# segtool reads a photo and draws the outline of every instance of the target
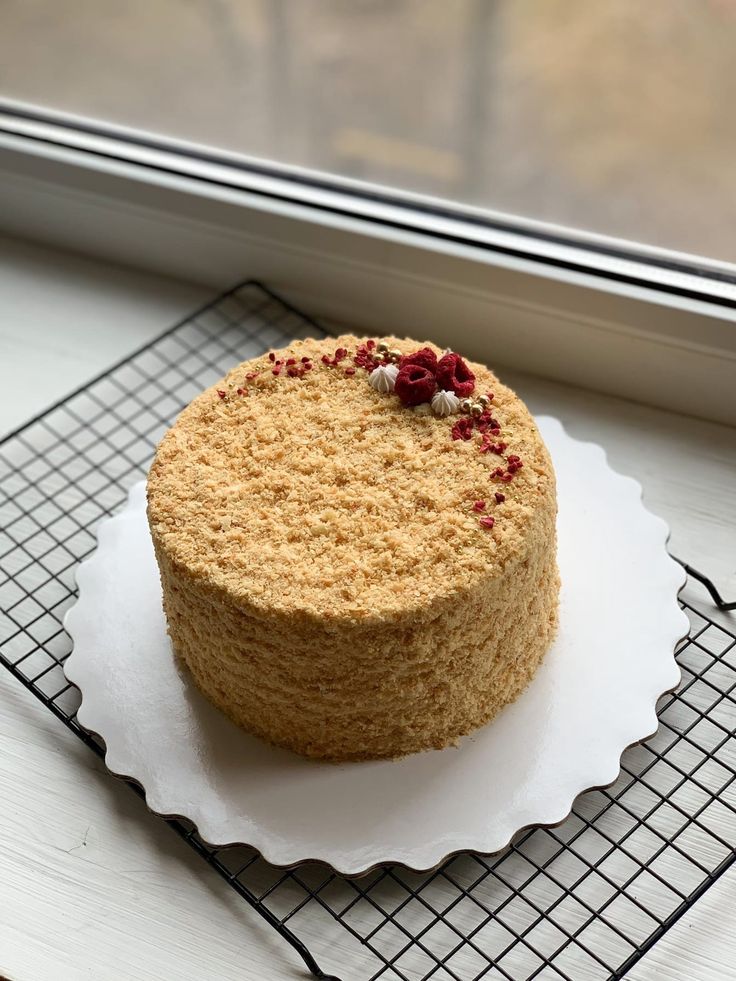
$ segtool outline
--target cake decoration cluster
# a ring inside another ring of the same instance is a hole
[[[429,403],[434,413],[441,416],[453,415],[461,409],[461,400],[471,395],[475,387],[475,376],[461,357],[453,352],[447,350],[439,360],[434,351],[427,346],[415,352],[400,357],[398,362],[399,372],[396,379],[395,390],[403,404],[412,406]]]
[[[447,348],[440,357],[428,346],[406,355],[385,343],[369,339],[357,347],[349,364],[350,353],[347,348],[338,347],[332,356],[323,353],[320,360],[325,367],[342,369],[345,376],[354,376],[359,368],[366,371],[368,384],[378,393],[384,395],[395,394],[406,407],[413,407],[429,404],[434,415],[441,418],[459,415],[450,430],[451,440],[470,441],[479,433],[478,451],[503,457],[504,466],[495,466],[489,473],[489,480],[510,483],[524,464],[518,454],[505,454],[509,444],[501,438],[501,425],[492,412],[493,392],[477,394],[475,390],[475,375],[460,355]],[[316,366],[311,357],[277,359],[275,352],[269,352],[267,365],[245,374],[246,383],[254,381],[270,368],[271,375],[278,377],[283,373],[290,378],[302,378]],[[494,527],[495,517],[486,513],[487,503],[484,499],[472,502],[472,511],[479,514],[479,526],[489,530]],[[496,491],[493,496],[496,504],[503,504],[507,497],[500,491]],[[217,388],[218,399],[227,400],[230,393]],[[249,395],[247,386],[236,390],[237,395]]]

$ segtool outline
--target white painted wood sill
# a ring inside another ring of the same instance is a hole
[[[107,775],[101,763],[10,677],[0,670],[0,972],[14,981],[196,981],[206,978],[270,981],[305,977],[301,964],[277,936],[117,780]],[[206,297],[204,288],[0,238],[0,433],[5,433],[162,330]],[[709,574],[730,594],[736,594],[736,430],[523,375],[500,371],[535,411],[557,415],[574,436],[603,444],[614,467],[642,482],[646,505],[670,523],[672,552]],[[736,871],[726,875],[630,973],[631,981],[653,981],[663,976],[676,981],[736,981]],[[693,590],[691,598],[705,602],[705,596]]]

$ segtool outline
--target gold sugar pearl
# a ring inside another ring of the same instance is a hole
[[[471,411],[472,401],[468,398],[463,398],[460,402],[459,408],[461,413],[465,414],[469,414]]]
[[[384,342],[379,342],[376,349],[379,354],[387,354],[389,349],[388,350],[388,345]]]
[[[388,351],[388,355],[391,360],[395,362],[399,361],[402,356],[401,352],[397,349],[392,349]]]
[[[476,418],[482,415],[484,410],[482,405],[479,403],[473,403],[470,409],[470,413]]]
[[[489,407],[491,403],[491,399],[485,394],[478,397],[478,402],[485,410]]]

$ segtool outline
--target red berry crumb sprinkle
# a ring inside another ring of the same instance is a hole
[[[500,432],[500,423],[489,414],[484,412],[477,420],[477,429],[483,434],[490,431],[491,435],[498,435]]]
[[[227,396],[227,392],[224,390],[219,390],[218,388],[217,392],[217,396],[218,394],[219,398],[224,400]]]
[[[410,364],[400,369],[395,382],[395,392],[404,405],[411,406],[422,404],[430,401],[436,389],[435,377],[433,373],[420,365]]]
[[[273,352],[269,352],[268,357],[268,359],[272,362],[276,361],[275,360],[275,353]]]
[[[513,480],[514,476],[523,466],[523,462],[519,456],[515,454],[510,454],[506,459],[507,466],[505,471],[503,467],[498,467],[493,470],[490,475],[490,479],[499,479],[504,482],[509,482]]]
[[[495,522],[495,518],[492,516],[485,516],[478,519],[481,526],[488,529],[493,529]]]
[[[485,510],[486,506],[486,502],[483,500],[476,500],[473,505],[473,509],[477,512],[481,512]]]
[[[494,494],[497,503],[502,503],[506,500],[505,496],[502,492],[498,491]]]
[[[438,385],[440,389],[453,391],[459,398],[468,397],[474,391],[475,383],[475,376],[462,358],[457,353],[447,353],[437,362],[436,376]]]
[[[321,360],[323,364],[335,367],[348,356],[348,352],[346,348],[339,347],[335,351],[334,357],[330,358],[328,354],[322,355]]]
[[[473,418],[470,416],[462,416],[452,427],[451,434],[453,440],[471,440],[473,433]]]
[[[257,376],[257,373],[250,373],[246,374],[245,379],[246,377],[246,381],[250,381],[254,380]]]
[[[353,367],[349,367],[345,369],[345,375],[347,376],[351,376],[355,375],[356,371],[357,370]]]
[[[486,434],[483,438],[482,442],[479,448],[480,452],[491,452],[497,455],[502,455],[508,445],[502,441],[494,442],[493,437]]]
[[[373,340],[369,340],[364,344],[359,345],[353,360],[354,364],[358,367],[363,368],[369,372],[373,371],[381,361],[380,356],[375,353],[376,342]]]

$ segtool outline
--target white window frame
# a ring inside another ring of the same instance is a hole
[[[480,359],[703,418],[736,425],[736,267],[627,243],[468,208],[447,212],[447,203],[291,168],[277,166],[9,102],[0,103],[0,231],[220,288],[246,276],[260,278],[327,323],[367,332],[425,335]]]

